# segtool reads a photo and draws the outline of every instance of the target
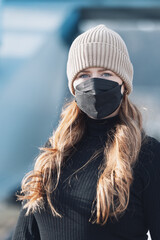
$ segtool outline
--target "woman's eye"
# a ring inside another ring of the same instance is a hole
[[[81,74],[83,75],[79,75],[78,78],[85,78],[90,76],[87,74]]]
[[[107,76],[105,77],[111,76],[113,76],[109,73],[105,73],[101,74]]]

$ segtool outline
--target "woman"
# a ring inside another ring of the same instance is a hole
[[[61,240],[91,240],[95,239],[122,240],[146,240],[148,229],[153,240],[160,240],[160,142],[154,138],[146,134],[143,128],[141,111],[129,100],[128,96],[132,91],[133,68],[126,45],[119,34],[103,25],[98,25],[79,35],[73,42],[69,51],[67,66],[68,85],[74,99],[67,103],[62,110],[60,122],[57,128],[49,139],[36,160],[34,169],[23,178],[21,195],[17,195],[19,200],[23,200],[23,204],[12,240],[24,239]]]

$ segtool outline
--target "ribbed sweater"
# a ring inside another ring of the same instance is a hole
[[[95,152],[96,150],[104,148],[107,137],[107,133],[115,124],[119,119],[118,115],[104,120],[98,120],[92,119],[87,116],[85,117],[86,125],[86,130],[84,135],[80,141],[76,146],[75,150],[68,159],[67,163],[63,168],[58,186],[52,197],[52,202],[55,208],[63,215],[62,218],[52,216],[51,211],[46,202],[46,209],[33,213],[28,216],[24,216],[26,209],[21,208],[18,220],[13,235],[12,240],[63,240],[147,240],[148,238],[147,233],[149,229],[152,240],[160,240],[160,142],[156,139],[147,135],[147,139],[142,146],[139,154],[137,163],[133,169],[134,180],[130,188],[130,197],[128,206],[123,215],[116,220],[109,218],[104,226],[93,224],[88,220],[91,216],[91,209],[92,203],[96,195],[96,191],[99,169],[104,159],[103,151],[93,160],[83,168],[76,172],[75,171],[84,165]],[[49,140],[45,146],[48,146]]]

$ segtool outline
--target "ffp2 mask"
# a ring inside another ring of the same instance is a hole
[[[101,78],[91,78],[87,80],[86,80],[75,87],[75,101],[76,101],[79,108],[89,116],[96,119],[101,119],[106,117],[112,113],[119,107],[121,100],[123,96],[121,93],[121,88],[123,84],[123,82],[120,86],[117,82]]]

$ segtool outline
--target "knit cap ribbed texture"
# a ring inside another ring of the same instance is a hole
[[[133,89],[132,83],[133,79],[133,66],[130,60],[129,54],[125,43],[119,34],[102,24],[98,25],[98,26],[91,28],[78,36],[72,43],[69,51],[67,64],[67,68],[68,86],[72,94],[74,95],[73,81],[78,73],[86,68],[93,67],[103,67],[116,73],[124,82],[129,95]]]

